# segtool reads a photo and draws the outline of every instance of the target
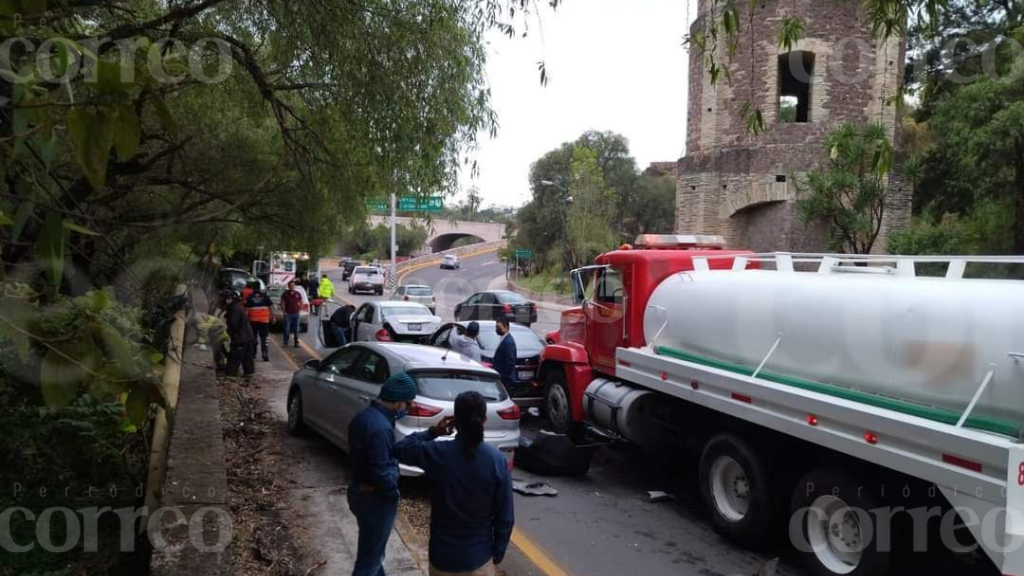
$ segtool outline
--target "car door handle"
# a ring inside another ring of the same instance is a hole
[[[363,401],[369,402],[372,399],[368,396],[359,396],[359,399]]]

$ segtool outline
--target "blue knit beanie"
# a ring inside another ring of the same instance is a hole
[[[390,402],[410,401],[414,400],[417,395],[417,387],[415,381],[406,373],[400,373],[389,378],[384,384],[379,395],[379,399],[383,401]]]

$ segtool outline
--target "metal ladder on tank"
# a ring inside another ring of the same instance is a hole
[[[711,271],[711,260],[728,259],[733,261],[731,269],[735,271],[751,268],[752,263],[758,268],[788,273],[809,273],[830,274],[843,273],[888,275],[906,277],[942,277],[953,280],[963,279],[968,264],[1013,264],[1024,265],[1024,256],[927,255],[909,256],[891,255],[775,252],[771,253],[712,255],[693,256],[694,271]],[[928,275],[918,276],[918,269],[920,264],[946,264],[946,270],[943,276]]]

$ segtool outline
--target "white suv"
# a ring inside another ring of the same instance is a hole
[[[384,285],[384,276],[379,268],[371,266],[360,266],[355,268],[349,280],[349,285],[348,290],[350,294],[354,294],[360,291],[374,292],[378,295],[383,295]]]
[[[444,256],[441,262],[440,267],[442,269],[452,269],[452,270],[461,268],[461,263],[457,255],[450,254]]]

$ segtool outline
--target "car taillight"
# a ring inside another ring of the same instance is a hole
[[[413,402],[408,412],[408,416],[423,418],[431,418],[441,413],[443,409],[425,405],[415,402]]]
[[[309,309],[309,304],[305,303],[304,303],[302,304],[301,305],[301,310],[308,311]]]
[[[537,308],[536,304],[532,302],[530,304],[531,312],[535,312]]]
[[[497,413],[501,419],[506,420],[519,420],[521,416],[521,412],[518,405],[513,404],[510,408],[508,408],[498,411]]]
[[[512,308],[510,304],[504,304],[503,307],[503,312],[506,314],[511,314],[512,312]]]
[[[391,342],[392,340],[390,333],[385,329],[380,329],[375,335],[376,341],[387,342]]]
[[[493,363],[486,361],[482,361],[481,364],[486,367],[491,368],[493,368]]]

